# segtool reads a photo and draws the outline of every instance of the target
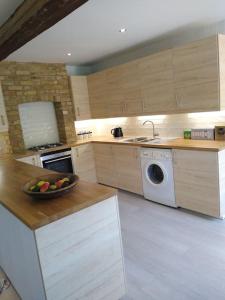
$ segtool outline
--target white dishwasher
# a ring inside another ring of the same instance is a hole
[[[173,170],[172,151],[171,149],[147,148],[141,148],[141,160],[142,172],[143,188],[144,196],[146,199],[154,201],[168,206],[177,207],[175,199],[174,182]]]

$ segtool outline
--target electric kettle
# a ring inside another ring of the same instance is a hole
[[[123,137],[123,132],[121,127],[116,127],[118,128],[115,128],[111,130],[111,134],[116,138],[119,137]]]

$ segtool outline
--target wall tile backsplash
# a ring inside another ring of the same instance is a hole
[[[152,129],[151,125],[147,124],[144,126],[142,125],[145,120],[151,120],[155,123],[156,131],[162,137],[183,137],[183,130],[186,128],[212,128],[216,125],[225,125],[225,110],[220,112],[193,113],[187,114],[168,115],[152,116],[146,116],[123,118],[119,118],[101,119],[95,120],[79,121],[75,122],[76,132],[82,131],[86,131],[90,130],[93,132],[93,136],[105,136],[109,135],[112,128],[119,126],[123,128],[124,135],[127,136],[145,135],[150,136],[152,135]]]
[[[3,154],[8,154],[12,152],[11,145],[10,147],[10,142],[8,132],[0,132],[0,155]]]
[[[59,142],[59,138],[56,118],[54,106],[53,102],[38,101],[37,102],[25,103],[19,105],[19,112],[22,129],[24,139],[25,147],[28,148],[34,146],[51,143]]]

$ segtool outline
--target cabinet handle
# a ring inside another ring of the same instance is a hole
[[[119,104],[121,105],[121,111],[123,114],[124,110],[124,103]]]
[[[77,115],[80,116],[80,110],[78,106],[77,109]]]
[[[134,157],[137,161],[138,157],[138,150],[136,149],[134,149]]]
[[[4,116],[2,114],[1,116],[1,123],[4,127],[6,125]]]
[[[76,149],[76,157],[79,158],[79,151],[80,150]]]
[[[127,110],[127,103],[124,103],[124,112],[128,111]]]
[[[146,111],[145,110],[145,105],[143,100],[142,102],[142,112]]]
[[[175,98],[175,99],[177,107],[181,106],[180,105],[180,102],[178,97],[176,93]]]
[[[177,164],[176,157],[175,153],[177,152],[173,151],[172,152],[173,164],[176,165]]]

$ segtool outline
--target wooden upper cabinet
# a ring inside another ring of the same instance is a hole
[[[175,87],[175,94],[177,106],[177,112],[207,111],[220,109],[219,75],[219,65],[218,36],[214,36],[209,38],[194,42],[178,48],[173,49],[174,89]]]
[[[8,122],[5,108],[4,97],[3,99],[3,94],[1,86],[1,81],[0,84],[0,132],[4,132],[8,131]]]
[[[122,116],[124,112],[123,97],[123,93],[121,81],[120,79],[122,74],[120,72],[121,66],[117,66],[119,67],[114,67],[106,70],[106,88],[107,106],[108,114],[112,117],[118,117]]]
[[[141,95],[140,83],[140,79],[138,73],[138,64],[135,62],[131,62],[102,71],[88,76],[88,87],[91,111],[92,117],[97,118],[116,117],[137,115],[142,114],[143,109]]]
[[[125,115],[132,116],[138,115],[142,114],[143,110],[143,107],[141,95],[140,79],[139,72],[139,68],[138,61],[134,61],[123,65],[121,69],[121,82],[123,94],[124,112]]]
[[[138,73],[138,65],[136,61],[111,68],[111,69],[106,70],[107,94],[108,109],[111,116],[128,116],[137,115],[142,113],[142,105],[140,83],[140,79]]]
[[[173,73],[172,54],[172,50],[168,50],[152,55],[148,56],[144,58],[139,60],[139,68],[141,91],[141,95],[143,102],[143,113],[145,114],[168,113],[173,113],[176,109],[176,104],[174,90],[174,78]]]
[[[75,114],[75,119],[77,120],[81,120],[90,119],[91,117],[89,102],[88,88],[87,85],[87,77],[85,76],[71,76],[70,79],[71,88]]]
[[[117,66],[101,72],[88,76],[88,86],[91,106],[91,110],[93,118],[100,117],[108,117],[131,116],[154,114],[165,114],[210,111],[225,109],[225,35],[215,35],[215,36],[190,43],[184,46],[164,51],[121,65]]]
[[[219,84],[220,102],[220,106],[221,110],[225,110],[225,35],[218,35],[218,39],[219,57],[219,75],[220,73]]]
[[[87,80],[88,88],[89,98],[91,113],[92,118],[105,118],[110,117],[109,112],[108,114],[107,97],[107,88],[106,77],[106,73],[105,71],[101,71],[87,76]]]

